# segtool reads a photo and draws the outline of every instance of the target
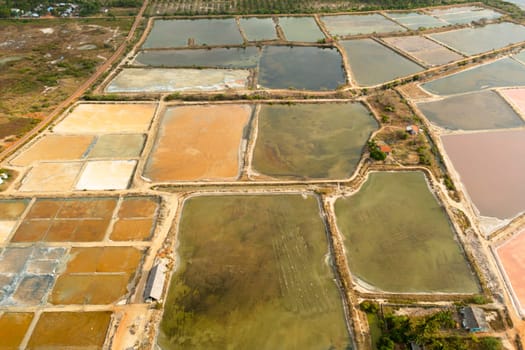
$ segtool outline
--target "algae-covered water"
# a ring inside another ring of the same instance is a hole
[[[162,349],[349,349],[350,341],[345,325],[341,301],[327,257],[328,249],[324,224],[320,217],[316,198],[297,195],[234,195],[228,196],[202,196],[190,198],[185,202],[178,232],[180,265],[173,276],[166,301],[158,343]]]
[[[341,54],[335,49],[329,49],[317,47],[298,47],[276,46],[268,46],[264,48],[260,64],[259,84],[266,88],[277,89],[284,89],[331,90],[335,89],[340,85],[346,82],[345,74],[343,68]]]
[[[334,205],[339,229],[344,236],[350,270],[355,277],[376,288],[390,292],[444,292],[475,293],[479,291],[478,283],[455,238],[446,214],[428,188],[423,173],[419,172],[371,173],[359,192],[350,197],[338,199]]]
[[[257,140],[254,153],[253,166],[257,172],[276,177],[307,178],[326,178],[335,179],[348,178],[354,172],[361,157],[362,150],[372,131],[377,128],[377,123],[368,110],[361,103],[349,103],[347,104],[323,104],[263,105],[259,114]]]

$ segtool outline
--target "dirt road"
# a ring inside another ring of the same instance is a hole
[[[148,4],[148,0],[145,0],[126,38],[109,59],[104,62],[89,79],[86,80],[74,93],[61,103],[33,129],[10,146],[0,153],[0,161],[1,161],[11,154],[22,145],[32,138],[41,131],[58,116],[60,115],[62,111],[74,102],[85,93],[85,92],[101,75],[109,69],[112,65],[121,55],[125,50],[128,44],[134,36],[135,32],[143,17],[143,14]]]

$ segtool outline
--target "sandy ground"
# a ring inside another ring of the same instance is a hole
[[[136,165],[136,161],[130,160],[122,160],[118,161],[93,161],[87,162],[75,187],[76,190],[111,190],[126,189],[130,184],[130,180]]]
[[[17,166],[27,166],[36,161],[65,160],[79,160],[84,154],[93,140],[93,136],[75,136],[53,135],[46,135],[33,144],[25,151],[20,154],[10,161],[11,164]]]
[[[70,191],[81,169],[82,164],[77,162],[68,163],[67,161],[63,163],[40,163],[32,168],[23,180],[19,190],[25,192],[35,192],[58,191],[66,192]]]
[[[85,134],[98,133],[138,133],[147,132],[156,107],[156,104],[134,104],[118,103],[116,104],[79,104],[66,116],[67,117],[52,129],[56,133],[81,133]]]

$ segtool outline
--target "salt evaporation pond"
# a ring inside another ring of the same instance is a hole
[[[418,103],[417,106],[430,121],[442,127],[450,129],[474,130],[491,129],[499,129],[523,126],[524,122],[514,111],[509,104],[504,101],[496,92],[489,90],[485,91],[450,97],[436,101],[422,103]]]
[[[505,58],[494,62],[480,66],[451,75],[423,84],[422,87],[430,93],[441,95],[447,95],[456,94],[481,90],[495,87],[516,86],[520,86],[525,85],[525,66],[510,58]]]
[[[147,162],[144,172],[144,176],[156,182],[203,180],[235,180],[239,174],[239,163],[241,143],[243,138],[243,132],[246,127],[252,113],[252,108],[248,105],[226,105],[202,105],[169,107],[163,114],[156,141]]]
[[[190,39],[194,41],[194,45],[239,45],[243,43],[243,39],[237,26],[235,19],[231,18],[225,19],[203,19],[189,20],[185,19],[167,20],[155,20],[152,29],[144,43],[142,48],[162,48],[181,47],[188,46]]]
[[[339,179],[351,177],[361,157],[363,147],[373,131],[377,129],[377,123],[369,111],[361,103],[349,103],[347,104],[324,104],[262,105],[258,118],[258,130],[252,165],[257,172],[274,177],[297,178],[305,179],[312,178],[322,178]]]
[[[279,17],[279,24],[283,31],[287,41],[310,42],[316,42],[319,40],[325,39],[325,36],[318,26],[313,17]]]
[[[295,89],[318,90],[333,90],[342,84],[345,84],[346,80],[341,56],[336,49],[330,49],[315,47],[308,47],[268,46],[264,48],[260,64],[259,80],[258,84],[264,87],[274,89],[286,89],[291,88]]]
[[[426,38],[419,36],[401,36],[399,37],[383,38],[384,41],[391,45],[428,64],[433,65],[441,65],[464,58],[462,56]]]
[[[342,36],[362,34],[383,33],[406,31],[407,30],[396,23],[379,14],[367,14],[365,15],[345,15],[323,16],[321,18],[329,32],[333,35]]]
[[[253,68],[257,66],[260,55],[258,47],[247,47],[245,48],[225,48],[203,49],[171,50],[149,51],[141,51],[135,58],[135,64],[157,67],[207,67],[230,68]]]
[[[371,86],[379,84],[401,77],[424,71],[422,67],[400,55],[388,48],[371,39],[361,39],[340,42],[347,54],[348,63],[351,68],[354,80],[361,86]]]
[[[448,46],[469,56],[493,50],[502,48],[508,45],[524,41],[525,39],[525,26],[518,25],[513,23],[503,22],[504,23],[490,24],[483,27],[468,28],[440,33],[432,34],[428,36]]]
[[[244,33],[249,41],[276,40],[277,36],[275,24],[272,18],[257,18],[254,17],[250,18],[241,18],[239,22],[242,29],[243,29]]]
[[[319,204],[315,197],[295,194],[278,195],[237,195],[192,197],[185,201],[177,234],[179,263],[171,281],[157,343],[162,350],[181,349],[334,349],[346,350],[352,347],[345,323],[340,293],[334,281],[335,277],[327,255],[329,251],[324,224],[319,214]]]
[[[106,92],[113,93],[152,93],[186,91],[213,91],[229,89],[241,89],[247,87],[250,72],[246,70],[220,69],[163,69],[125,68],[116,76],[106,88]]]
[[[525,162],[521,161],[525,158],[525,130],[500,131],[453,135],[446,135],[441,137],[445,150],[474,204],[482,216],[491,217],[502,219],[512,218],[525,210],[525,187],[523,183],[523,175],[525,171]]]
[[[467,24],[473,21],[478,21],[482,19],[492,20],[498,18],[502,16],[501,14],[492,10],[486,9],[482,7],[474,6],[465,6],[461,7],[454,7],[442,9],[435,9],[429,12],[430,14],[448,22],[452,24]]]
[[[433,28],[447,26],[447,23],[427,14],[423,14],[415,12],[407,13],[388,12],[386,15],[412,30],[417,30],[421,28]]]
[[[456,239],[447,215],[429,189],[422,172],[373,172],[357,193],[349,197],[338,199],[334,205],[339,229],[344,236],[349,266],[353,275],[370,286],[387,292],[438,292],[475,293],[479,292],[479,285]]]

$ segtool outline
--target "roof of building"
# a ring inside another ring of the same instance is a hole
[[[144,298],[147,299],[160,300],[162,296],[166,275],[167,270],[165,264],[161,262],[153,267],[150,271],[146,284],[144,292]]]
[[[392,149],[389,145],[383,144],[384,145],[379,145],[380,151],[385,153],[389,153],[393,150]]]
[[[483,309],[476,307],[469,306],[462,309],[463,319],[463,324],[464,328],[469,329],[486,329],[488,328]]]

